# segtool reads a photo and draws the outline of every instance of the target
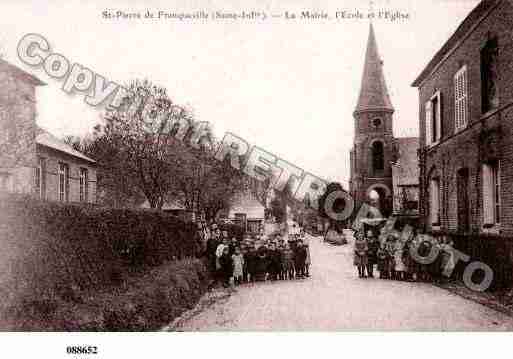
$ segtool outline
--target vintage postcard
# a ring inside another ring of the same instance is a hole
[[[513,0],[474,0],[208,1],[156,0],[70,1],[2,0],[0,12],[0,332],[148,332],[173,338],[180,332],[421,332],[511,331],[513,327],[513,133]],[[66,343],[65,355],[103,357],[93,339],[92,344]]]

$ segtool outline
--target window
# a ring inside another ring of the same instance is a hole
[[[467,90],[468,86],[467,81],[467,68],[465,64],[455,75],[454,78],[454,85],[455,107],[455,133],[463,129],[467,126],[468,120],[468,95]]]
[[[379,118],[374,118],[372,121],[372,125],[376,128],[380,127],[382,123],[381,119]]]
[[[430,180],[429,198],[430,202],[429,201],[430,207],[430,221],[432,226],[440,226],[440,183],[438,177]]]
[[[441,138],[441,115],[442,117],[441,108],[441,94],[438,90],[430,99],[430,100],[426,102],[425,107],[426,114],[425,115],[425,133],[426,145],[431,145],[437,143]]]
[[[84,168],[80,168],[80,176],[79,180],[80,188],[80,201],[83,202],[87,202],[88,200],[88,170]]]
[[[483,164],[482,178],[483,180],[483,217],[485,226],[500,223],[501,210],[500,191],[500,170],[499,161]]]
[[[481,83],[482,105],[482,112],[485,113],[498,107],[499,103],[498,90],[497,84],[498,78],[498,50],[497,39],[496,38],[488,40],[488,41],[481,51]]]
[[[470,212],[469,189],[469,170],[466,168],[461,168],[457,173],[457,202],[458,216],[457,214],[458,222],[458,230],[462,232],[467,232],[470,228]]]
[[[11,191],[11,175],[8,173],[0,173],[0,192],[4,192]]]
[[[35,180],[35,186],[36,192],[41,199],[45,199],[45,191],[46,179],[45,172],[46,174],[45,163],[45,159],[40,157],[38,159],[38,166],[36,167]]]
[[[372,162],[373,170],[383,170],[384,168],[384,150],[383,143],[380,141],[375,141],[372,145],[371,149],[372,155]]]
[[[66,202],[69,200],[69,167],[67,164],[63,163],[59,163],[58,180],[59,201]]]

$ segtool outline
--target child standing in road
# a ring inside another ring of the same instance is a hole
[[[359,278],[366,278],[365,269],[368,263],[368,259],[367,255],[368,249],[368,245],[364,235],[360,233],[355,239],[354,248],[354,265],[357,267],[358,271]]]
[[[404,242],[400,239],[396,241],[394,253],[394,258],[396,277],[397,280],[404,280],[405,278],[406,266],[404,262],[403,256],[404,248]]]
[[[306,248],[303,245],[302,241],[298,240],[296,245],[295,258],[294,263],[295,261],[295,266],[296,278],[303,278],[305,275],[305,265],[307,254]]]
[[[223,248],[223,252],[220,258],[219,257],[220,268],[220,272],[222,279],[224,288],[225,287],[229,287],[230,285],[230,278],[232,277],[233,273],[233,261],[229,254],[229,247],[227,246]]]
[[[379,278],[382,279],[388,279],[390,275],[389,264],[389,258],[387,250],[386,252],[385,243],[381,244],[377,252],[377,264],[379,273]]]
[[[282,263],[283,273],[284,279],[293,279],[294,277],[294,254],[288,243],[284,243],[284,248],[282,251]]]
[[[244,262],[244,258],[239,247],[235,247],[235,252],[232,256],[233,266],[233,272],[234,282],[237,286],[243,282]]]

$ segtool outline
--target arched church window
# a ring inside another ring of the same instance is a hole
[[[380,141],[375,141],[372,145],[372,162],[373,170],[383,170],[384,168],[384,150],[383,143]]]

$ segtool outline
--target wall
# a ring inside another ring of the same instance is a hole
[[[513,51],[511,33],[513,26],[513,10],[510,1],[503,1],[490,13],[468,37],[463,39],[460,46],[421,84],[419,93],[420,109],[419,123],[421,147],[425,147],[425,104],[436,90],[440,90],[442,94],[442,139],[439,144],[428,149],[422,161],[421,185],[422,189],[423,215],[428,216],[427,187],[427,180],[431,174],[437,173],[442,179],[441,216],[441,230],[457,231],[458,203],[456,185],[456,173],[461,168],[469,168],[469,198],[471,210],[471,227],[473,231],[484,232],[482,216],[481,165],[490,155],[497,155],[501,162],[501,195],[502,213],[500,235],[513,235],[513,194],[509,189],[513,183],[513,109]],[[497,36],[499,45],[499,89],[500,105],[499,110],[493,113],[481,114],[481,88],[480,51],[489,37]],[[454,90],[453,77],[463,64],[467,65],[468,77],[469,124],[466,129],[456,135],[454,133]],[[486,133],[490,133],[491,148],[482,138]]]
[[[33,187],[31,172],[36,163],[35,150],[36,146],[35,139],[36,128],[35,123],[36,109],[35,102],[35,86],[26,79],[21,78],[19,73],[10,65],[4,61],[0,61],[0,172],[11,175],[9,189],[14,192],[21,192],[26,193],[32,191]]]

